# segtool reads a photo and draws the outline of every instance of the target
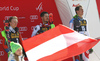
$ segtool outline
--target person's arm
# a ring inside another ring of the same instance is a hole
[[[89,36],[88,25],[88,21],[86,19],[87,24],[87,28],[86,26],[87,31],[86,35]]]
[[[40,26],[38,24],[34,29],[32,33],[31,37],[35,36],[40,29]]]
[[[94,39],[99,40],[100,40],[100,37],[98,37]]]
[[[74,29],[74,24],[73,23],[74,19],[75,18],[71,19],[69,23],[69,27],[72,29]]]
[[[7,42],[8,44],[7,40],[8,41],[6,37],[6,33],[4,29],[1,33],[3,42],[2,47],[3,45],[4,50],[8,53],[10,51],[8,47],[8,46]]]
[[[10,51],[7,45],[5,38],[3,38],[3,45],[2,43],[4,50],[8,53]]]
[[[11,52],[8,58],[8,61],[16,61],[13,53]]]

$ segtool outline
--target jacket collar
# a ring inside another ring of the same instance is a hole
[[[9,29],[10,33],[12,31],[14,34],[16,32],[10,25]]]

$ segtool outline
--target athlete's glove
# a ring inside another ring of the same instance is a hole
[[[8,58],[11,52],[10,50],[8,53]]]
[[[34,32],[33,30],[31,37],[35,36],[40,29],[40,26],[38,25],[34,28]]]
[[[89,54],[93,53],[93,49],[91,49],[93,48],[89,49]]]

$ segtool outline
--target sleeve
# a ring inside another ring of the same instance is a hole
[[[95,38],[95,39],[100,41],[100,37],[99,37]]]
[[[10,51],[7,45],[5,38],[3,38],[3,45],[2,43],[4,50],[8,53]]]
[[[86,19],[87,24],[86,28],[87,30],[86,35],[89,36],[88,24],[88,21]]]
[[[87,24],[87,36],[89,36],[88,24],[88,21]]]
[[[71,19],[69,23],[69,27],[72,29],[74,29],[74,24],[73,23],[74,19],[75,18]]]
[[[16,61],[12,53],[11,53],[8,58],[8,61]]]
[[[34,29],[32,33],[31,37],[35,36],[40,29],[40,26],[38,24]]]

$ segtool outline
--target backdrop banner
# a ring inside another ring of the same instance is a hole
[[[50,1],[46,0],[33,0],[27,1],[15,0],[17,1],[9,0],[11,1],[5,0],[6,1],[1,0],[0,3],[0,26],[1,24],[0,28],[0,32],[4,30],[4,27],[3,20],[9,19],[9,17],[13,16],[17,16],[18,18],[18,24],[19,30],[22,36],[23,40],[30,38],[34,27],[37,25],[40,25],[38,24],[42,23],[42,21],[40,17],[40,13],[44,11],[47,11],[49,13],[53,13],[54,19],[54,23],[55,25],[62,24],[58,11],[55,3],[54,0],[48,0]],[[0,57],[0,61],[7,61],[7,56],[8,56],[6,52],[4,50],[2,46],[2,37],[0,33],[0,55],[1,53]]]

